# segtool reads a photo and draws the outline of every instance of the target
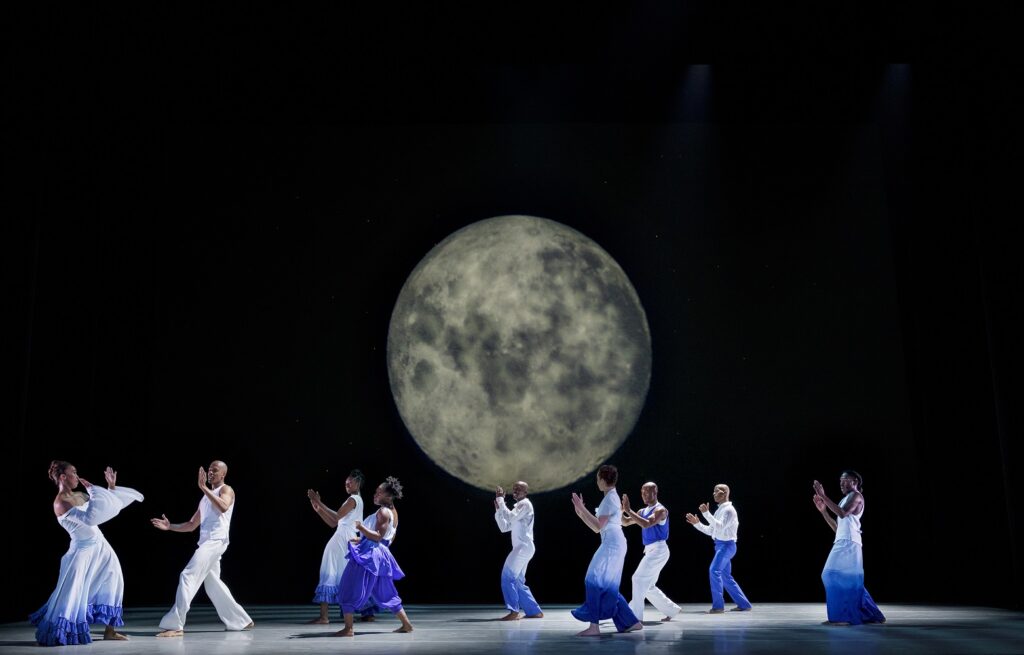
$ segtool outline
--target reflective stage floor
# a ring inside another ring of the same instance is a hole
[[[747,613],[704,614],[705,606],[685,605],[682,614],[666,624],[652,607],[648,606],[643,632],[616,635],[610,622],[602,624],[605,636],[580,639],[573,634],[586,627],[569,616],[570,605],[545,606],[545,619],[500,622],[495,619],[505,613],[500,606],[464,606],[414,605],[406,608],[416,630],[411,634],[392,634],[398,619],[386,614],[373,623],[356,623],[356,638],[330,637],[340,627],[340,621],[327,626],[303,624],[317,613],[316,606],[247,606],[256,628],[246,632],[225,632],[210,605],[196,604],[190,613],[185,637],[178,639],[154,639],[158,622],[166,608],[126,610],[124,631],[131,639],[126,642],[103,642],[101,628],[93,628],[93,645],[63,648],[59,651],[135,654],[189,654],[384,653],[489,653],[570,655],[574,653],[750,653],[763,654],[826,653],[835,655],[983,653],[988,654],[1024,653],[1024,613],[989,608],[910,605],[882,605],[888,624],[851,627],[821,626],[825,613],[823,604],[761,604]],[[34,630],[27,622],[0,624],[0,653],[40,653],[33,639]]]

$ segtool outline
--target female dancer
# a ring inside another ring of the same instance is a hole
[[[402,485],[396,478],[389,476],[375,491],[373,501],[380,509],[363,523],[358,521],[356,527],[363,537],[354,539],[348,544],[348,563],[342,575],[338,597],[343,615],[345,628],[335,635],[348,638],[354,636],[353,623],[353,613],[367,605],[371,598],[380,606],[397,615],[403,625],[394,632],[412,632],[413,628],[403,608],[394,583],[405,576],[389,549],[397,533],[398,516],[394,501],[403,497]]]
[[[573,493],[572,498],[576,513],[589,528],[601,534],[601,544],[591,560],[585,579],[586,599],[584,604],[570,613],[578,620],[591,623],[589,627],[576,636],[595,636],[600,634],[599,620],[612,618],[618,632],[629,632],[641,630],[643,626],[619,591],[627,544],[621,528],[622,510],[621,501],[615,489],[618,475],[616,467],[604,464],[597,470],[597,486],[605,495],[595,514],[588,513],[581,495]]]
[[[339,583],[347,562],[348,542],[356,537],[356,524],[362,521],[364,506],[359,492],[364,479],[362,472],[355,468],[345,480],[345,490],[349,495],[336,512],[328,508],[322,503],[319,493],[312,489],[307,490],[307,495],[315,512],[330,526],[336,529],[324,550],[320,567],[320,578],[312,601],[320,605],[320,616],[308,622],[315,624],[329,624],[329,604],[337,601]]]
[[[834,544],[821,575],[826,591],[828,625],[858,625],[864,623],[885,623],[885,618],[865,588],[860,523],[864,508],[864,500],[860,490],[862,478],[856,471],[849,470],[841,472],[840,487],[844,496],[838,505],[828,498],[820,482],[814,481],[814,503],[826,522],[835,533]],[[827,509],[835,514],[838,521],[829,516]]]
[[[59,488],[53,503],[53,509],[59,523],[71,536],[70,548],[62,558],[57,585],[46,604],[29,618],[36,627],[36,642],[48,646],[89,644],[92,640],[89,630],[89,623],[105,623],[104,640],[127,640],[126,636],[115,631],[115,627],[124,626],[122,616],[123,576],[117,556],[97,526],[116,516],[123,507],[133,501],[143,501],[143,496],[133,489],[116,486],[117,473],[108,466],[104,473],[108,488],[100,488],[79,477],[76,468],[68,462],[56,460],[50,464],[48,476]],[[75,492],[80,482],[88,493]]]

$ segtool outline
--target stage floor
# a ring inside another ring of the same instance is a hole
[[[386,613],[376,623],[357,623],[355,639],[330,637],[341,623],[324,626],[303,624],[318,612],[314,606],[247,606],[256,626],[251,632],[225,632],[209,605],[195,605],[190,613],[186,636],[180,639],[154,639],[158,622],[166,608],[148,608],[126,611],[124,632],[130,636],[129,642],[103,642],[100,628],[92,629],[95,640],[91,646],[63,648],[74,652],[140,654],[258,654],[359,652],[364,653],[493,653],[569,655],[586,652],[619,653],[754,653],[759,654],[828,653],[832,655],[915,654],[997,654],[1024,653],[1024,613],[989,608],[910,605],[882,605],[888,624],[851,627],[830,627],[819,624],[826,616],[823,604],[761,604],[747,613],[704,614],[705,605],[684,605],[682,613],[671,622],[661,623],[659,614],[648,605],[643,632],[616,635],[610,621],[601,625],[608,634],[594,638],[575,638],[574,633],[586,627],[569,616],[570,606],[545,606],[545,618],[508,623],[494,620],[505,612],[498,606],[410,606],[406,609],[416,630],[411,634],[391,634],[399,621]],[[32,626],[24,622],[0,625],[0,653],[39,653]]]

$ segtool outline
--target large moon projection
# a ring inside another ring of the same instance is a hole
[[[422,259],[404,284],[393,311],[388,334],[388,363],[391,388],[401,417],[418,444],[436,464],[467,483],[486,490],[523,478],[535,492],[561,488],[594,470],[622,444],[639,417],[649,386],[652,356],[649,328],[637,294],[620,266],[592,240],[561,223],[530,216],[503,216],[476,222],[448,236]]]

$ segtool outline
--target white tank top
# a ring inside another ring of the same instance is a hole
[[[221,512],[213,506],[212,501],[204,494],[199,506],[200,518],[200,536],[198,544],[202,544],[208,540],[221,540],[225,542],[229,542],[229,531],[231,519],[235,505],[234,501],[225,512]],[[223,484],[212,490],[214,494],[219,498],[224,485]]]
[[[353,539],[356,535],[355,523],[363,521],[363,514],[364,508],[363,499],[357,494],[353,494],[349,497],[355,501],[355,507],[339,521],[335,533],[339,533],[347,539]]]
[[[390,509],[381,507],[381,510],[388,512],[392,520],[389,523],[387,532],[380,536],[389,542],[389,544],[393,543],[397,532],[397,527],[394,520],[394,515]],[[363,523],[365,527],[377,533],[377,513],[375,512],[366,518],[366,519]]]
[[[861,519],[864,510],[862,505],[860,513],[856,514],[851,513],[844,517],[837,517],[837,526],[835,540],[846,539],[858,544],[862,544],[861,529]],[[842,509],[849,500],[851,496],[849,493],[839,504]]]

